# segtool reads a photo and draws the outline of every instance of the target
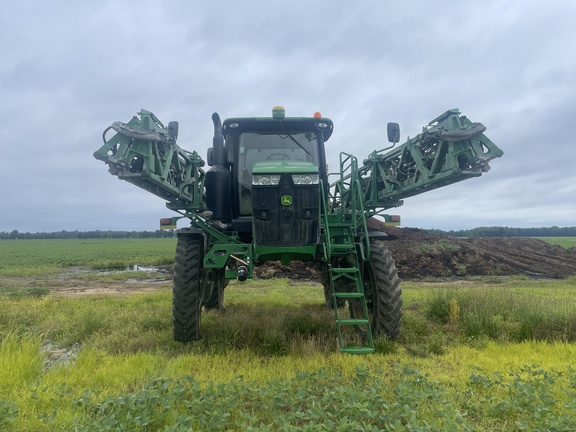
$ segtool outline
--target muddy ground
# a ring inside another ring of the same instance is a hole
[[[461,238],[449,237],[432,234],[420,229],[388,227],[374,219],[369,219],[369,229],[388,233],[387,244],[395,259],[400,277],[406,279],[418,279],[431,277],[480,276],[496,275],[500,276],[527,275],[534,277],[561,278],[576,275],[576,248],[567,249],[556,245],[551,245],[541,240],[530,238]],[[300,262],[288,267],[275,263],[257,268],[255,273],[260,277],[289,277],[297,279],[312,279],[316,278],[313,266]]]

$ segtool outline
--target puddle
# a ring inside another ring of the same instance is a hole
[[[68,273],[77,274],[86,273],[109,274],[128,273],[135,272],[158,273],[171,273],[172,266],[143,266],[136,264],[131,266],[124,269],[115,268],[105,269],[94,269],[87,267],[69,267],[66,269]]]

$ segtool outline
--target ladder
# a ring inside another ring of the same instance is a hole
[[[361,265],[365,260],[369,259],[369,246],[356,158],[343,152],[340,156],[341,167],[339,180],[330,187],[333,191],[332,202],[338,201],[341,205],[324,208],[322,216],[326,239],[324,243],[328,274],[328,279],[336,323],[339,347],[341,352],[351,354],[368,354],[374,352],[374,344],[366,299],[364,294]],[[343,333],[346,326],[361,327],[366,329],[366,335],[362,338],[360,346],[345,340]],[[342,318],[338,306],[338,299],[343,299],[354,303],[355,316]],[[345,285],[346,291],[336,289],[337,284]],[[359,240],[359,233],[363,233],[366,244]],[[345,171],[350,171],[350,175],[345,176]]]

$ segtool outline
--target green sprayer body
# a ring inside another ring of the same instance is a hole
[[[222,123],[217,113],[213,114],[214,137],[205,162],[196,152],[186,151],[177,144],[178,122],[171,122],[166,126],[151,112],[142,110],[127,123],[115,122],[103,132],[104,145],[93,154],[108,165],[110,173],[164,199],[168,208],[180,215],[160,220],[163,228],[175,228],[177,219],[188,218],[191,226],[177,230],[178,241],[174,270],[173,305],[174,339],[184,342],[200,339],[200,319],[202,308],[218,309],[223,307],[224,290],[230,279],[246,280],[254,275],[254,266],[269,261],[279,261],[286,266],[295,260],[314,262],[325,292],[326,306],[333,308],[340,349],[345,353],[373,353],[375,335],[396,339],[400,331],[402,302],[400,283],[394,261],[386,246],[386,233],[368,230],[367,219],[377,215],[383,218],[386,224],[397,225],[400,217],[383,213],[388,209],[402,205],[404,198],[481,175],[489,170],[489,161],[504,154],[484,133],[485,127],[480,123],[472,123],[457,110],[449,110],[435,119],[416,136],[399,145],[399,126],[393,122],[387,125],[389,148],[371,152],[361,164],[352,154],[340,153],[339,168],[334,174],[327,171],[325,144],[333,133],[333,121],[317,114],[313,117],[286,117],[282,107],[275,107],[271,118],[229,118]]]

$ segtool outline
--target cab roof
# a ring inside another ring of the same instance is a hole
[[[333,131],[333,123],[331,119],[327,118],[301,117],[286,117],[281,119],[277,119],[269,117],[239,117],[237,118],[231,118],[224,120],[222,127],[223,135],[225,135],[236,132],[285,132],[292,133],[310,131],[323,134],[324,141],[328,141]]]

